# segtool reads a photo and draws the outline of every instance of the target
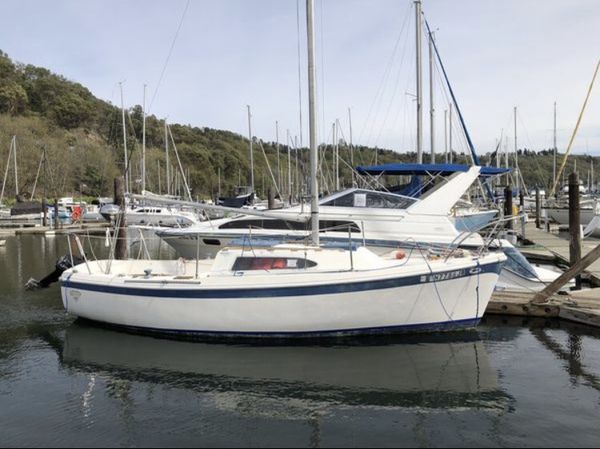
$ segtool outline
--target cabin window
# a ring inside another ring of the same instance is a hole
[[[221,244],[220,240],[216,239],[203,239],[203,243],[208,246],[220,246]]]
[[[256,229],[290,231],[310,231],[309,224],[305,223],[274,219],[246,219],[242,220],[235,220],[222,224],[218,229],[247,229],[251,228]],[[337,232],[343,232],[347,234],[349,227],[352,233],[360,233],[361,231],[358,225],[354,222],[339,220],[320,220],[320,228],[322,231]]]
[[[314,267],[318,264],[313,261],[301,258],[282,258],[260,257],[238,257],[235,262],[232,269],[234,271],[274,270],[285,269],[302,269]]]

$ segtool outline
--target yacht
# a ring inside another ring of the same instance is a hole
[[[463,244],[475,247],[483,245],[483,241],[479,233],[460,233],[449,216],[451,209],[479,175],[479,167],[473,167],[467,171],[453,174],[446,182],[429,191],[419,199],[392,193],[355,188],[344,190],[319,201],[321,239],[330,242],[345,242],[349,239],[372,248],[396,248],[405,244],[428,246],[435,245],[449,245],[461,240]],[[245,238],[305,238],[308,230],[306,224],[296,219],[301,216],[307,216],[307,209],[303,205],[271,212],[281,218],[259,218],[247,214],[218,220],[208,221],[185,229],[159,230],[156,234],[176,250],[184,258],[212,258],[233,241]]]

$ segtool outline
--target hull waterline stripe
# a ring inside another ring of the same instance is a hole
[[[98,321],[100,323],[108,326],[133,332],[160,334],[186,337],[184,336],[227,337],[250,337],[259,338],[263,337],[276,338],[304,338],[327,337],[344,337],[356,335],[371,335],[401,333],[426,332],[460,330],[477,327],[480,322],[480,318],[442,322],[405,325],[396,325],[380,327],[364,328],[356,328],[333,330],[301,331],[251,332],[216,331],[200,330],[181,330],[154,328],[148,328],[107,323]]]

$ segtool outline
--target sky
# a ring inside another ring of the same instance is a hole
[[[119,84],[122,80],[126,107],[142,103],[145,83],[147,111],[171,122],[248,133],[247,105],[251,105],[253,136],[275,141],[275,121],[279,122],[280,142],[300,135],[305,145],[308,139],[305,0],[7,0],[2,0],[0,7],[0,48],[16,61],[42,66],[88,87],[95,96],[120,106]],[[514,147],[513,107],[517,107],[517,147],[539,149],[552,147],[554,101],[557,105],[557,142],[561,152],[567,147],[600,55],[600,0],[423,0],[423,11],[435,34],[436,42],[476,149],[482,154],[493,150],[499,137],[511,152]],[[333,122],[340,120],[340,136],[349,139],[349,108],[351,113],[354,143],[403,151],[414,150],[416,133],[414,4],[411,0],[316,0],[319,139],[331,142]],[[600,78],[592,94],[573,151],[600,155]],[[444,113],[448,104],[438,68],[434,73],[435,151],[444,152]],[[424,102],[424,152],[430,151],[428,54],[425,40],[423,44]],[[457,122],[453,120],[454,149],[467,150]],[[302,134],[300,130],[299,95],[302,99]],[[296,29],[300,17],[300,36]]]

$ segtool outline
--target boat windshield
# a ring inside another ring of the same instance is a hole
[[[538,279],[538,276],[533,266],[529,262],[522,254],[522,253],[515,248],[511,247],[503,247],[503,252],[507,255],[507,260],[504,267],[510,270],[521,276],[531,279]]]
[[[417,199],[389,193],[357,189],[341,193],[328,198],[324,199],[321,205],[325,206],[342,207],[378,208],[387,209],[406,209],[418,201]]]

